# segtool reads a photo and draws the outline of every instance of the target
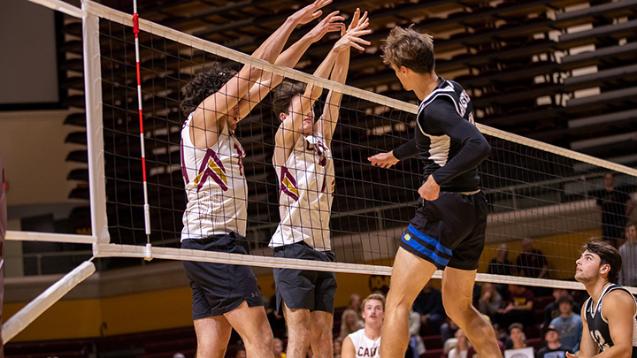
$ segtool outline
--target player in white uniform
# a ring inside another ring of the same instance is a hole
[[[382,294],[375,293],[368,296],[362,303],[362,316],[364,320],[364,328],[348,335],[344,340],[342,345],[341,358],[380,358],[380,348],[381,332],[384,315],[384,307],[385,299]]]
[[[330,144],[338,118],[341,94],[330,91],[321,117],[315,124],[312,106],[322,93],[322,88],[311,84],[304,89],[301,85],[284,82],[276,92],[273,101],[273,110],[282,122],[275,136],[273,164],[279,179],[279,206],[281,221],[270,242],[276,257],[329,261],[333,261],[330,243],[329,228],[330,212],[335,179]],[[336,281],[333,273],[284,269],[274,269],[278,308],[283,308],[288,330],[287,358],[305,357],[310,346],[314,357],[332,357],[332,344],[333,304]],[[361,50],[370,43],[359,37],[369,33],[367,15],[360,16],[360,12],[357,8],[349,26],[317,69],[313,75],[345,83],[349,64],[349,48],[353,47]]]
[[[246,116],[266,93],[280,83],[282,78],[253,69],[246,65],[238,73],[225,64],[215,63],[207,71],[199,73],[184,89],[183,111],[187,116],[181,134],[181,154],[182,170],[188,202],[183,217],[182,248],[243,254],[249,253],[245,238],[247,214],[247,188],[242,161],[245,153],[234,133],[238,121]],[[260,357],[272,357],[272,336],[254,274],[248,266],[196,262],[183,262],[191,283],[193,298],[193,317],[197,340],[197,357],[223,357],[233,328],[240,334],[249,356]],[[341,29],[345,25],[337,22],[343,19],[334,13],[330,14],[298,41],[281,54],[282,49],[291,33],[297,25],[308,23],[321,15],[321,9],[332,0],[316,0],[313,4],[306,6],[289,17],[251,56],[284,66],[294,66],[308,47],[329,32]]]

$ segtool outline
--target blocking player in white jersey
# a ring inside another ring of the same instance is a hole
[[[344,340],[342,345],[341,358],[380,358],[380,346],[382,323],[383,325],[385,297],[382,294],[374,293],[365,298],[362,305],[362,316],[364,320],[364,328],[348,335]]]
[[[181,133],[181,154],[182,170],[188,202],[183,217],[182,248],[230,253],[247,254],[246,229],[247,186],[242,163],[244,152],[234,133],[238,121],[246,116],[264,95],[283,80],[245,65],[238,73],[225,64],[215,63],[207,70],[196,75],[183,91],[182,110],[187,117]],[[184,266],[191,283],[193,298],[193,318],[197,339],[197,357],[223,357],[233,328],[238,332],[245,345],[249,357],[272,357],[272,336],[254,274],[248,266],[195,262],[184,262]],[[337,31],[344,27],[336,13],[331,13],[303,37],[281,54],[289,36],[296,26],[307,23],[321,16],[321,9],[332,0],[317,0],[291,15],[251,56],[279,65],[293,67],[310,45],[331,31]]]
[[[281,119],[281,124],[275,136],[273,163],[279,182],[279,209],[281,221],[270,242],[275,257],[330,261],[334,258],[330,248],[329,222],[334,182],[334,170],[330,145],[339,114],[339,108],[342,95],[333,91],[329,92],[322,116],[315,123],[313,105],[323,91],[316,85],[309,85],[304,89],[302,85],[285,82],[274,92],[273,111]],[[333,303],[336,284],[334,273],[285,269],[274,269],[277,300],[277,309],[283,308],[288,330],[287,358],[305,357],[310,346],[314,357],[332,357],[332,343]],[[313,75],[344,83],[348,72],[350,46],[360,50],[370,43],[360,38],[370,32],[366,13],[361,17],[357,9],[347,30],[342,35]]]

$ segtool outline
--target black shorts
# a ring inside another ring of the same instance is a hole
[[[334,273],[322,271],[313,271],[290,269],[273,269],[276,288],[277,312],[282,308],[283,301],[289,309],[307,309],[311,311],[322,311],[333,313],[334,309],[334,300],[336,289],[336,281]],[[274,248],[274,256],[279,257],[333,262],[335,258],[332,252],[324,252],[316,250],[304,242],[299,242],[292,244]]]
[[[401,237],[400,246],[415,255],[433,263],[440,269],[447,266],[458,269],[469,270],[477,269],[480,257],[484,247],[486,226],[488,210],[485,196],[482,192],[471,195],[464,195],[459,193],[441,192],[439,198],[434,201],[426,201],[418,208],[414,217]]]
[[[231,311],[236,308],[244,301],[251,307],[264,305],[257,283],[255,275],[249,266],[203,262],[185,261],[183,264],[191,284],[192,292],[192,316],[194,320],[212,316],[218,316]],[[214,235],[204,239],[184,239],[180,246],[185,249],[201,250],[218,252],[248,254],[248,246],[245,238],[235,233],[220,235]]]

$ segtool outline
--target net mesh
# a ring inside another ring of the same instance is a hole
[[[486,248],[482,256],[480,272],[511,273],[526,271],[524,266],[537,266],[536,256],[525,256],[516,262],[523,250],[522,239],[532,238],[536,249],[542,251],[548,262],[548,278],[569,279],[581,246],[588,238],[612,234],[621,238],[628,218],[620,214],[604,223],[607,229],[601,231],[600,204],[616,198],[604,194],[603,175],[609,171],[599,166],[585,164],[566,155],[553,154],[529,145],[486,135],[492,147],[491,156],[480,167],[483,190],[487,195],[490,210]],[[331,146],[334,159],[335,187],[329,226],[333,249],[339,262],[389,265],[397,247],[398,239],[419,203],[417,189],[422,182],[423,163],[414,159],[402,162],[390,169],[373,168],[366,159],[371,155],[393,149],[413,136],[415,117],[412,113],[395,109],[366,98],[344,95],[340,108],[340,117]],[[180,144],[182,126],[186,118],[178,108],[183,99],[180,90],[200,71],[219,61],[239,69],[242,64],[142,30],[140,34],[140,49],[149,195],[153,245],[178,247],[183,225],[182,220],[187,201],[181,169]],[[100,33],[103,96],[106,180],[109,230],[112,243],[140,245],[145,243],[139,136],[137,121],[136,90],[133,34],[128,26],[102,19]],[[253,255],[272,255],[266,248],[280,221],[279,202],[280,186],[272,160],[275,133],[281,121],[272,112],[271,95],[261,101],[239,125],[235,133],[246,155],[242,163],[247,181],[247,238]],[[619,173],[615,179],[616,191],[629,194],[637,190],[635,177]],[[497,272],[487,266],[501,243],[508,243],[508,257]],[[382,93],[414,104],[418,101],[409,94],[390,88]],[[326,101],[327,89],[315,104],[317,119]],[[297,68],[308,73],[312,71],[301,63]],[[334,37],[322,40],[324,44],[334,43]],[[351,62],[355,62],[357,54],[352,52]],[[625,203],[617,202],[615,209]]]

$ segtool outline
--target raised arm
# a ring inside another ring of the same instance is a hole
[[[261,70],[252,68],[248,65],[244,65],[238,73],[234,76],[217,91],[202,101],[194,112],[191,124],[191,137],[196,147],[205,148],[217,142],[218,120],[227,115],[238,103],[241,98],[246,95],[251,86],[262,74]],[[309,22],[319,17],[322,13],[321,8],[329,4],[333,0],[316,0],[311,4],[296,12],[292,15],[252,53],[252,57],[265,60],[272,63],[281,52],[291,33],[297,25]]]
[[[323,88],[315,84],[308,84],[302,96],[294,97],[291,104],[292,111],[292,115],[287,117],[280,126],[275,136],[275,148],[273,161],[275,165],[283,165],[301,134],[301,125],[304,117],[310,113],[316,101],[322,93]],[[358,37],[368,33],[367,30],[356,30],[349,32],[338,40],[314,73],[316,77],[326,78],[330,75],[337,57],[341,52],[356,44],[368,42]]]
[[[315,126],[315,133],[322,134],[327,146],[329,147],[337,124],[340,112],[340,105],[342,98],[342,93],[330,90],[327,97],[322,116],[317,122]],[[360,17],[360,9],[357,8],[352,18],[352,20],[347,30],[343,30],[340,36],[354,36],[356,37],[365,35],[371,32],[368,28],[369,24],[369,20],[366,12]],[[346,82],[350,61],[350,48],[348,47],[337,56],[330,78],[330,79],[344,84]],[[353,42],[352,46],[361,51],[365,49],[360,45],[370,45],[370,41],[360,40]]]
[[[273,160],[275,165],[282,166],[285,162],[292,150],[301,133],[301,125],[304,117],[310,113],[315,102],[319,98],[322,93],[323,88],[314,84],[308,84],[305,89],[304,93],[300,96],[294,97],[291,103],[292,114],[282,121],[275,135],[275,147]],[[314,72],[314,76],[323,78],[327,78],[333,66],[337,53],[334,46],[325,58]]]
[[[343,21],[343,17],[339,16],[337,11],[331,13],[322,20],[306,34],[278,56],[275,62],[276,65],[293,68],[298,62],[302,56],[312,44],[317,42],[321,39],[328,33],[340,30],[344,25],[338,21]],[[239,105],[239,119],[245,118],[257,104],[261,102],[269,92],[282,82],[283,77],[279,75],[275,75],[271,73],[265,72],[250,89],[247,95],[242,98]]]

